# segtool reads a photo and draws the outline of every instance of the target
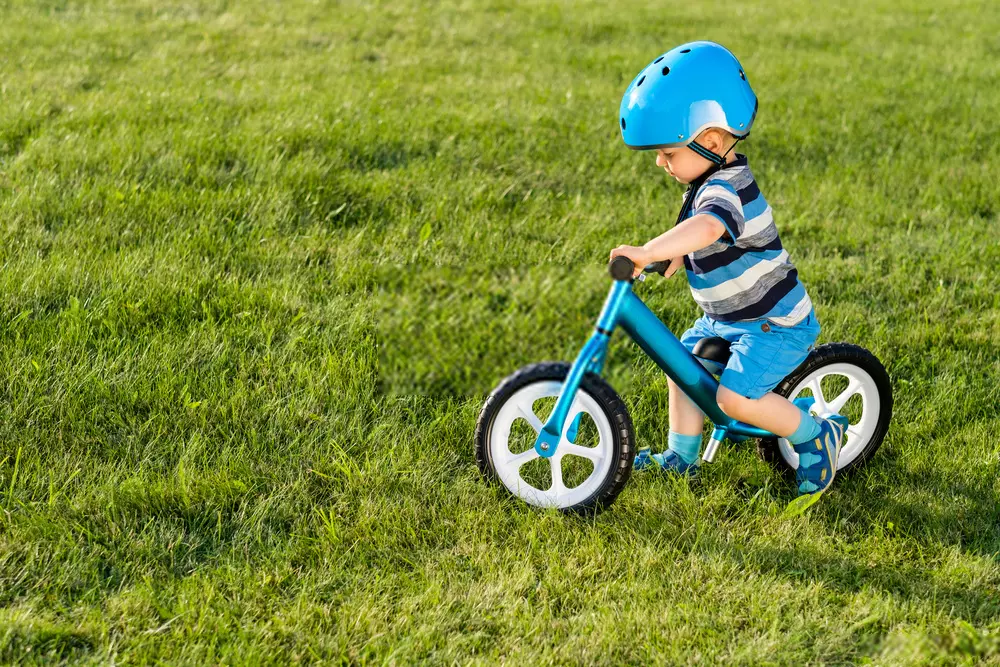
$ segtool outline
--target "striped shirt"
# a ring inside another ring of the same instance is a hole
[[[737,159],[712,174],[695,192],[690,215],[709,214],[721,221],[726,230],[722,237],[710,245],[685,256],[684,261],[687,276],[694,299],[707,315],[723,322],[744,321],[766,318],[779,325],[790,326],[799,322],[812,311],[812,303],[780,241],[770,206],[760,192],[750,171],[745,154],[737,154]]]

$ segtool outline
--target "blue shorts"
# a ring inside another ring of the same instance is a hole
[[[769,392],[804,361],[820,333],[820,326],[813,310],[809,315],[794,326],[782,326],[765,319],[728,323],[715,320],[706,315],[701,316],[679,339],[690,352],[702,338],[721,337],[731,343],[731,357],[720,378],[720,383],[735,393],[750,399],[759,399]]]

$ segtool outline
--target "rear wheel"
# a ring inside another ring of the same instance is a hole
[[[775,388],[774,392],[790,399],[812,397],[814,402],[809,412],[821,417],[836,413],[846,417],[849,423],[838,461],[838,475],[860,466],[870,458],[882,443],[890,425],[893,403],[891,382],[885,368],[877,358],[862,347],[845,343],[824,344],[813,350],[804,362]],[[793,473],[798,465],[798,456],[785,438],[768,438],[758,441],[758,451],[763,459]]]
[[[502,381],[491,394],[480,413],[475,432],[476,460],[481,472],[488,481],[501,484],[512,494],[530,504],[541,507],[555,507],[567,512],[588,513],[605,508],[612,503],[629,479],[635,452],[633,427],[625,405],[611,387],[598,375],[589,373],[584,376],[567,416],[566,429],[580,414],[579,429],[571,442],[564,433],[552,458],[541,458],[534,448],[534,441],[552,410],[571,364],[549,362],[526,366]]]

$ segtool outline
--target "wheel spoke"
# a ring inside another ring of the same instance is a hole
[[[563,480],[561,466],[561,457],[554,456],[549,459],[551,468],[552,478],[552,485],[549,491],[557,500],[566,490]]]
[[[531,404],[526,405],[522,402],[518,402],[516,406],[518,410],[524,418],[534,430],[536,434],[541,432],[543,425],[539,418],[533,412]]]
[[[851,378],[847,388],[834,399],[829,402],[828,406],[829,412],[838,413],[848,400],[858,392],[861,387],[861,382],[854,378]]]
[[[586,458],[596,463],[604,458],[604,453],[600,446],[592,447],[586,447],[564,441],[558,447],[558,451],[568,455],[572,455]]]
[[[812,392],[815,403],[814,406],[817,412],[825,412],[827,407],[820,383],[820,378],[816,378],[809,382],[807,386]]]
[[[539,457],[539,455],[533,447],[523,452],[512,456],[508,460],[507,464],[513,466],[515,470],[519,470],[525,464]]]

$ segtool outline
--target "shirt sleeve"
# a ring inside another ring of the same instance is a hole
[[[738,195],[731,185],[723,181],[709,181],[699,191],[696,196],[693,207],[692,215],[704,214],[711,215],[721,221],[734,244],[744,229],[745,222],[742,204]]]

